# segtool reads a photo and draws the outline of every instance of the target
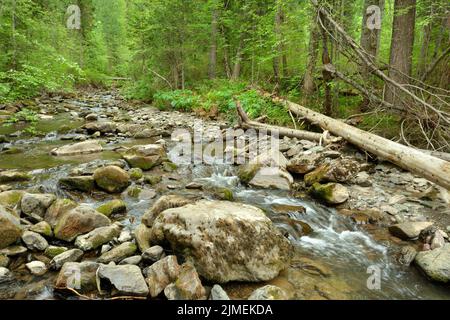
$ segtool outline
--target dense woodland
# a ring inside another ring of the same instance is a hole
[[[261,97],[255,89],[260,88],[280,95],[313,109],[405,143],[423,148],[445,151],[449,150],[448,120],[450,72],[449,38],[449,3],[445,0],[333,0],[309,1],[277,0],[263,1],[209,0],[205,1],[159,0],[2,0],[0,7],[0,102],[9,102],[29,98],[46,91],[71,91],[78,87],[119,85],[126,98],[151,102],[162,108],[168,107],[211,114],[222,112],[229,117],[235,107],[233,97],[240,99],[252,118],[267,115],[270,122],[292,126],[291,117],[286,111]],[[74,12],[67,8],[74,4],[80,7],[81,29],[70,29],[67,24]],[[368,20],[376,13],[367,9],[374,5],[379,7],[383,23],[375,28],[368,28]],[[357,53],[362,51],[382,74],[377,74]],[[385,75],[413,94],[404,93],[384,79]],[[325,9],[336,24],[331,23],[319,9]],[[357,47],[352,46],[346,37],[352,38]]]

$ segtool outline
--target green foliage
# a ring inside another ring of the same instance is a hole
[[[195,107],[199,106],[199,100],[198,96],[194,94],[191,90],[177,90],[173,91],[164,91],[155,93],[154,98],[154,102],[155,106],[162,110],[167,110],[165,109],[171,108],[182,111],[190,111]]]

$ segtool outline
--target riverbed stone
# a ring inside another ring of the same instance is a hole
[[[102,280],[105,279],[114,287],[117,292],[112,295],[135,296],[148,296],[149,290],[145,280],[139,267],[134,265],[121,265],[117,266],[101,265],[97,272],[97,286],[100,292],[103,293],[102,284]]]
[[[151,297],[155,298],[172,282],[176,280],[179,274],[181,268],[177,260],[176,256],[168,256],[158,261],[146,269],[146,281],[149,287],[149,292]]]
[[[107,263],[113,262],[118,263],[124,259],[134,255],[137,251],[137,247],[134,243],[130,242],[125,242],[105,253],[100,256],[97,260],[100,263],[109,264]]]
[[[13,276],[9,269],[2,267],[0,267],[0,284],[10,281],[13,279]]]
[[[117,124],[113,122],[105,121],[98,121],[94,122],[85,123],[84,128],[87,130],[89,134],[93,134],[97,132],[101,132],[99,133],[104,134],[115,133],[117,130]]]
[[[123,227],[119,224],[116,223],[109,226],[97,228],[86,234],[77,237],[75,242],[75,246],[84,251],[88,251],[93,250],[98,248],[104,244],[109,242],[120,235],[122,228]]]
[[[360,166],[358,162],[349,158],[344,158],[332,160],[325,164],[321,165],[313,171],[305,175],[304,180],[309,187],[315,183],[325,183],[332,182],[343,183],[347,182],[351,180],[358,174],[360,170]]]
[[[48,208],[44,218],[44,221],[48,222],[53,229],[55,228],[58,221],[65,213],[77,207],[79,205],[73,201],[69,199],[56,199],[58,200],[54,201],[52,205]]]
[[[6,255],[0,254],[0,267],[7,268],[10,262],[10,257],[9,259]]]
[[[413,262],[417,254],[417,250],[414,247],[410,246],[405,246],[401,249],[400,254],[398,259],[401,264],[408,266]]]
[[[103,190],[110,193],[119,193],[123,191],[130,185],[131,181],[130,175],[124,170],[116,166],[108,166],[95,170],[94,175],[94,179],[98,187]]]
[[[257,171],[253,178],[247,183],[251,186],[259,188],[269,189],[290,190],[294,180],[292,176],[289,172],[282,168],[278,167],[260,167]]]
[[[27,252],[28,251],[27,248],[20,245],[13,245],[3,249],[0,249],[0,254],[4,255],[8,257],[14,257],[19,256]]]
[[[123,259],[119,264],[120,265],[139,265],[142,261],[142,256],[138,255],[136,256],[132,256],[128,258]]]
[[[29,250],[36,251],[44,251],[48,247],[48,243],[46,239],[38,233],[29,231],[25,231],[22,236],[22,240],[25,244]]]
[[[22,234],[22,230],[19,219],[2,206],[0,206],[0,249],[5,248],[19,240]]]
[[[97,289],[96,278],[96,274],[99,267],[98,263],[90,261],[85,261],[80,263],[76,262],[70,262],[64,263],[61,270],[58,275],[55,285],[55,289],[62,290],[70,288],[70,289],[74,289],[82,293],[86,293],[91,292]]]
[[[429,251],[419,252],[415,258],[415,262],[422,271],[430,278],[435,281],[446,283],[450,283],[450,244],[446,244],[445,246]]]
[[[31,180],[32,176],[28,173],[15,170],[9,170],[5,171],[0,171],[0,184],[10,183],[15,182],[19,182]]]
[[[40,276],[44,275],[47,271],[47,267],[46,267],[45,263],[44,263],[40,261],[33,261],[31,262],[26,264],[26,267],[33,275]]]
[[[50,264],[50,268],[54,270],[58,270],[61,269],[64,264],[68,262],[79,262],[84,254],[82,250],[76,249],[72,249],[67,251],[66,251],[56,256],[51,260]]]
[[[0,193],[0,205],[1,205],[8,208],[12,208],[19,204],[25,192],[20,190],[8,190],[10,191],[5,191]]]
[[[98,207],[96,210],[101,213],[108,217],[112,216],[113,215],[125,213],[127,209],[126,203],[122,200],[118,199],[114,199]]]
[[[159,198],[148,211],[145,212],[142,218],[142,223],[150,228],[152,226],[154,221],[159,214],[165,210],[172,208],[180,207],[188,204],[194,201],[181,196],[175,195],[167,195]]]
[[[88,206],[81,205],[65,213],[58,221],[54,230],[55,236],[58,239],[71,242],[78,236],[89,232],[97,228],[102,227],[109,226],[111,223],[110,219]]]
[[[410,240],[418,238],[422,230],[423,230],[433,225],[433,223],[429,222],[404,222],[406,223],[397,224],[390,227],[389,228],[390,233],[395,236],[403,240]]]
[[[103,148],[99,141],[95,140],[89,140],[56,148],[51,151],[51,154],[55,156],[71,156],[83,154],[89,154],[102,152]]]
[[[164,293],[168,300],[206,300],[206,291],[201,282],[198,274],[194,266],[188,263],[181,266],[179,274],[177,278],[174,282],[170,284],[164,289]]]
[[[69,190],[71,190],[83,192],[91,192],[95,187],[95,181],[93,177],[91,176],[71,176],[69,177],[63,178],[59,180],[59,185],[63,188]]]
[[[142,254],[142,256],[143,260],[148,261],[153,263],[160,260],[161,259],[165,256],[164,249],[160,246],[153,246],[153,247],[146,249]]]
[[[50,245],[51,246],[48,246],[44,253],[48,258],[53,259],[54,257],[59,255],[69,250],[68,249],[67,247],[58,246],[54,246]]]
[[[145,171],[147,171],[160,164],[167,157],[163,146],[155,144],[151,144],[149,145],[142,145],[134,146],[122,154],[123,158],[127,161],[130,166],[134,168],[139,168]]]
[[[209,300],[218,301],[223,301],[230,300],[230,299],[228,295],[224,289],[219,285],[218,286],[217,284],[213,286],[211,290]]]
[[[292,159],[288,162],[287,167],[288,171],[292,173],[304,175],[316,169],[319,165],[323,158],[320,153],[307,153],[303,154],[300,154]]]
[[[259,301],[262,300],[287,300],[287,295],[284,291],[284,290],[276,286],[271,285],[267,285],[254,291],[247,300]]]
[[[308,191],[312,196],[326,203],[331,205],[335,205],[345,203],[349,199],[350,195],[348,189],[344,186],[340,184],[336,183],[332,183],[324,184],[315,183]]]
[[[30,231],[35,232],[49,238],[53,237],[53,232],[51,227],[49,223],[45,221],[43,221],[33,225],[30,229]]]
[[[168,242],[174,251],[184,255],[187,260],[192,261],[199,274],[208,280],[218,283],[225,283],[231,281],[267,281],[276,277],[280,271],[287,267],[290,260],[291,245],[274,226],[270,220],[261,209],[245,204],[220,201],[201,200],[201,201],[181,207],[163,211],[156,219],[152,228],[153,241],[155,244]]]
[[[47,210],[56,199],[56,196],[52,194],[35,194],[25,193],[22,198],[20,205],[22,213],[39,221],[42,221]]]
[[[134,231],[134,237],[140,251],[143,252],[149,248],[151,247],[150,243],[152,232],[151,234],[151,229],[149,228],[145,225],[141,223]]]

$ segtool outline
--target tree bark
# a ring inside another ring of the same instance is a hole
[[[313,94],[315,90],[314,77],[315,70],[317,62],[318,53],[319,45],[319,32],[317,22],[316,15],[313,15],[313,18],[311,22],[310,32],[309,47],[308,59],[303,85],[303,91],[306,96]]]
[[[326,116],[331,116],[333,112],[333,107],[332,109],[333,104],[332,100],[331,83],[333,78],[330,72],[324,68],[322,71],[325,87],[324,113]],[[322,61],[323,65],[331,64],[332,63],[329,50],[328,43],[328,34],[326,30],[322,26],[322,40],[323,44],[322,53]],[[323,13],[318,13],[323,25],[326,24]]]
[[[375,155],[381,159],[395,164],[405,169],[415,173],[449,190],[450,190],[450,162],[431,156],[420,151],[367,132],[326,116],[294,103],[283,99],[273,98],[274,102],[281,103],[287,105],[290,111],[298,115],[303,117],[310,122],[319,125],[323,130],[327,130],[331,133],[346,140],[354,145]]]
[[[211,29],[211,45],[209,59],[209,68],[208,72],[209,76],[209,79],[213,79],[216,78],[217,58],[217,45],[218,23],[218,13],[216,8],[213,8],[212,14]]]
[[[374,62],[377,60],[379,50],[381,34],[381,24],[379,27],[371,24],[371,19],[376,19],[379,17],[373,16],[379,14],[370,10],[370,6],[377,6],[380,10],[380,19],[382,18],[382,14],[384,10],[384,0],[365,0],[363,11],[362,27],[361,32],[361,46],[370,56]],[[361,68],[361,74],[365,82],[369,84],[373,83],[373,76],[371,75],[371,71],[369,67],[364,64]],[[371,101],[365,96],[360,108],[361,112],[366,112]]]
[[[408,76],[411,76],[412,68],[412,60],[414,40],[415,21],[416,11],[416,0],[395,0],[394,9],[393,31],[391,45],[390,64],[389,77],[400,84],[408,84],[409,80]],[[387,85],[385,98],[388,103],[395,104],[399,104],[401,93],[398,89],[390,85]]]

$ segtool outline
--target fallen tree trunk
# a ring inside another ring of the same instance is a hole
[[[279,134],[279,136],[309,140],[310,141],[320,142],[326,145],[331,142],[336,142],[342,139],[333,137],[329,137],[327,133],[321,134],[308,131],[292,129],[270,125],[265,124],[255,121],[250,120],[248,116],[242,108],[240,102],[238,101],[236,102],[237,110],[240,120],[240,126],[245,129],[262,129],[267,130],[268,133],[274,133]]]
[[[274,97],[271,97],[273,101],[287,106],[291,112],[303,117],[310,122],[318,124],[322,129],[327,130],[331,133],[344,139],[358,147],[381,158],[407,170],[415,173],[449,190],[450,190],[450,162],[448,162],[420,151],[367,132],[316,112],[290,101]]]

